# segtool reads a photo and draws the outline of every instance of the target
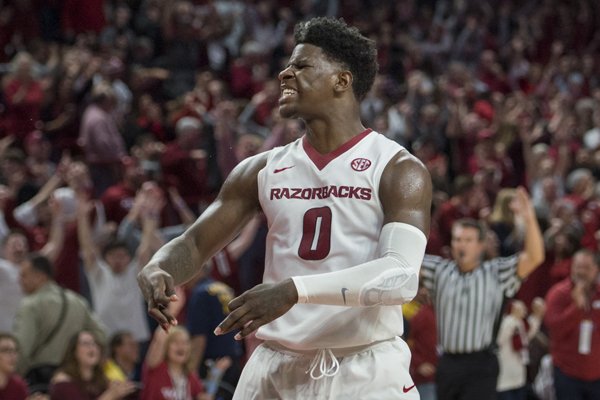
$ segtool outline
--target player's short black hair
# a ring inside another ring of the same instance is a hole
[[[357,28],[348,26],[342,19],[338,19],[323,17],[318,17],[296,24],[294,32],[295,44],[310,44],[321,48],[325,54],[333,60],[340,63],[353,74],[353,90],[357,99],[361,100],[368,92],[373,84],[378,69],[377,58],[377,50],[374,41],[362,35]]]

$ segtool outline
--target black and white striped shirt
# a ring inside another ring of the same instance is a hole
[[[424,285],[430,292],[436,313],[438,340],[444,352],[453,353],[470,353],[488,349],[492,344],[493,340],[494,326],[501,310],[504,297],[513,297],[519,288],[521,281],[517,274],[518,255],[504,258],[497,258],[483,262],[479,267],[467,273],[462,273],[454,261],[435,256],[426,255],[423,261],[421,277]]]

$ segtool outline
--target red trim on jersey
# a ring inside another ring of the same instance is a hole
[[[306,135],[304,136],[302,141],[303,147],[306,153],[320,171],[330,162],[347,151],[373,131],[369,128],[354,137],[332,152],[324,154],[319,153],[309,142]]]

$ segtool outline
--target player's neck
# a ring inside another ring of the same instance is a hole
[[[315,121],[307,122],[307,138],[313,147],[321,154],[326,154],[334,151],[357,135],[361,133],[366,129],[359,119],[353,119],[349,121],[336,121],[336,123],[321,121]]]

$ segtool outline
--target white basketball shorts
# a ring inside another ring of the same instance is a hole
[[[310,370],[315,357],[315,352],[308,354],[299,353],[289,350],[274,349],[267,344],[260,345],[253,353],[243,371],[235,392],[234,400],[404,400],[419,400],[419,394],[409,374],[410,352],[406,343],[401,338],[397,337],[364,348],[355,353],[337,357],[340,369],[332,376],[324,376],[319,379],[311,378]],[[333,349],[334,353],[340,354],[339,350]]]

